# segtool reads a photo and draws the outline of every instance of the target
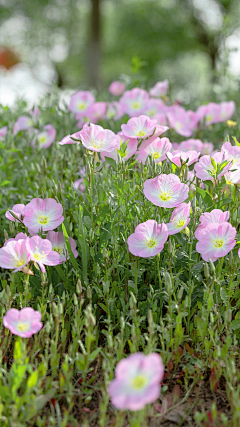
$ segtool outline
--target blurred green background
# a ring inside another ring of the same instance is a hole
[[[7,0],[0,0],[1,10],[0,17],[1,31],[0,70],[2,102],[7,104],[7,97],[12,97],[9,86],[13,85],[18,94],[25,93],[30,99],[39,96],[38,92],[48,90],[54,82],[61,88],[83,89],[96,88],[101,89],[120,76],[127,80],[129,75],[141,85],[152,86],[157,81],[168,78],[174,91],[174,96],[186,103],[194,100],[198,104],[214,93],[220,96],[231,98],[231,94],[239,88],[240,70],[240,0],[234,0]]]

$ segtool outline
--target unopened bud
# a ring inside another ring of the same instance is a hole
[[[112,337],[109,333],[107,336],[107,339],[109,348],[113,348],[113,342]]]
[[[87,295],[88,299],[91,299],[92,298],[92,294],[90,286],[88,286],[87,289]]]
[[[152,311],[153,310],[149,309],[148,314],[148,320],[149,326],[152,326],[153,324],[153,316]]]
[[[196,207],[196,197],[194,196],[191,203],[192,205],[192,206],[193,211]]]
[[[101,272],[101,271],[100,267],[98,263],[96,263],[96,272],[97,276],[99,276]]]
[[[76,295],[74,292],[73,297],[73,301],[75,306],[79,305],[78,304],[78,300]]]
[[[9,224],[10,233],[13,234],[15,230],[14,224],[11,220]]]
[[[170,255],[172,252],[172,248],[173,250],[171,239],[169,238],[167,246],[167,251]]]
[[[47,162],[45,157],[43,157],[43,167],[45,170],[46,172],[47,168]]]
[[[45,327],[47,334],[49,334],[51,329],[51,326],[49,322],[47,322]]]
[[[34,267],[38,270],[40,270],[39,266],[36,261],[35,263],[34,261]]]
[[[91,312],[89,315],[89,320],[92,327],[94,327],[96,325],[96,321],[95,318]]]
[[[182,298],[184,289],[183,286],[182,286],[179,291],[177,297],[177,298],[179,302]]]
[[[58,308],[55,302],[54,303],[53,301],[52,306],[53,315],[56,317],[58,316]]]
[[[187,165],[184,170],[184,180],[187,181],[188,177],[188,175],[189,169]]]
[[[59,303],[58,308],[60,316],[61,315],[63,314],[63,307],[62,303]]]
[[[207,279],[210,277],[209,268],[207,263],[204,263],[204,274]]]
[[[82,292],[82,286],[81,281],[82,280],[78,279],[76,287],[76,292],[79,294],[83,293]]]
[[[185,227],[185,228],[182,232],[186,234],[188,237],[190,235],[190,231],[188,227]]]
[[[232,266],[233,262],[233,255],[232,250],[229,255],[229,266]]]
[[[172,289],[172,282],[170,274],[167,272],[165,272],[165,284],[168,292],[170,292]]]
[[[7,231],[4,229],[4,236],[5,240],[8,240],[9,238]]]
[[[120,325],[122,330],[126,329],[125,328],[125,322],[123,316],[121,316],[120,319]]]
[[[104,247],[103,250],[103,257],[104,259],[108,259],[109,258],[107,249]]]
[[[130,292],[131,296],[131,297],[133,304],[136,304],[137,302],[135,295],[134,296],[133,292]]]
[[[210,258],[209,260],[209,264],[211,269],[214,274],[215,272],[215,268],[214,264]]]

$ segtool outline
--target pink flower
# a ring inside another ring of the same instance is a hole
[[[122,108],[123,112],[127,114],[131,117],[135,117],[139,115],[143,112],[146,107],[149,97],[148,93],[144,90],[139,88],[135,88],[133,89],[125,92],[119,101]]]
[[[161,357],[157,353],[152,353],[146,356],[142,353],[135,353],[120,361],[117,365],[115,375],[115,379],[111,381],[108,391],[111,399],[111,403],[118,409],[136,411],[141,410],[146,404],[154,402],[159,397],[161,389],[160,384],[164,375],[164,368]]]
[[[25,204],[17,204],[16,205],[15,204],[11,210],[16,216],[17,217],[21,220],[24,215]],[[15,218],[11,215],[9,211],[8,210],[5,214],[5,215],[7,218],[8,219],[15,222]]]
[[[34,107],[30,112],[30,114],[35,122],[36,121],[38,120],[38,119],[41,114],[40,110],[36,107]]]
[[[229,211],[227,211],[223,212],[222,210],[218,209],[214,209],[210,212],[206,212],[201,215],[199,219],[200,223],[195,232],[195,237],[198,239],[199,234],[198,233],[203,229],[207,227],[208,225],[213,223],[220,224],[224,223],[228,221],[230,216]]]
[[[168,229],[168,233],[169,235],[173,235],[180,232],[182,230],[186,228],[190,221],[190,216],[191,204],[190,202],[188,203],[183,203],[176,207],[172,213],[170,220],[170,222],[166,224]]]
[[[16,239],[9,241],[8,241],[6,245],[0,249],[0,267],[7,269],[14,269],[13,272],[16,272],[20,270],[29,262],[30,258],[30,254],[27,248],[26,243],[26,239],[14,240]]]
[[[240,169],[238,169],[232,172],[230,171],[228,171],[224,176],[227,185],[240,185]]]
[[[89,121],[93,123],[95,123],[99,120],[104,118],[106,112],[107,104],[104,102],[95,102],[95,103],[88,107],[85,114]]]
[[[157,82],[155,86],[149,90],[150,94],[150,95],[154,97],[161,97],[161,96],[166,94],[168,90],[169,83],[168,80],[165,80],[161,82]]]
[[[148,100],[144,112],[145,115],[150,117],[155,118],[155,115],[165,113],[167,110],[167,108],[161,99],[156,99],[152,98]]]
[[[114,81],[110,84],[109,89],[109,91],[112,95],[117,96],[121,95],[124,92],[125,88],[125,84],[119,81]]]
[[[219,165],[223,163],[224,161],[228,161],[228,157],[224,154],[226,153],[218,152],[211,157],[208,155],[202,156],[199,161],[199,162],[194,165],[194,169],[198,178],[204,180],[202,181],[208,180],[212,180],[215,176],[217,173],[217,178],[219,178],[224,175],[227,171],[231,169],[231,162],[230,162],[219,172],[217,172]],[[212,160],[210,159],[213,159],[213,163],[212,165]]]
[[[26,233],[21,232],[19,233],[14,237],[16,238],[9,238],[6,242],[5,240],[4,246],[6,246],[8,242],[12,241],[25,240],[26,240],[28,236],[27,235]]]
[[[4,140],[7,134],[8,128],[7,126],[3,126],[5,127],[0,128],[0,140]]]
[[[105,157],[107,157],[111,158],[117,162],[115,163],[119,163],[119,154],[120,156],[122,161],[124,162],[126,161],[136,153],[137,149],[138,142],[136,138],[129,138],[126,136],[121,132],[119,132],[117,136],[119,136],[118,144],[114,150],[110,152],[101,152],[101,158],[104,162],[105,161]]]
[[[107,103],[106,118],[107,119],[109,120],[112,119],[115,121],[119,119],[123,116],[124,112],[123,114],[122,108],[119,102],[113,101],[115,102],[109,103]]]
[[[157,122],[158,121],[149,119],[149,117],[142,115],[138,116],[140,117],[134,117],[130,119],[127,123],[121,126],[123,134],[130,138],[146,138],[152,135],[156,128]]]
[[[231,170],[233,170],[239,168],[240,168],[240,147],[238,146],[232,146],[232,144],[228,141],[222,145],[221,152],[225,154],[227,159],[232,162]]]
[[[164,161],[166,158],[166,154],[172,149],[172,145],[169,140],[168,138],[161,138],[155,137],[155,138],[149,145],[148,140],[143,142],[138,152],[138,155],[137,159],[140,160],[144,165],[148,156],[152,157],[155,162],[158,163]]]
[[[52,230],[56,228],[64,221],[64,217],[62,216],[63,210],[62,205],[51,198],[43,199],[39,198],[35,198],[30,201],[26,206],[24,212],[24,217],[23,222],[26,227],[31,235],[35,234],[41,231],[47,231]]]
[[[231,118],[235,111],[235,103],[234,101],[230,101],[228,102],[224,102],[220,103],[220,107],[219,122],[223,122]]]
[[[79,131],[75,133],[70,135],[65,136],[59,143],[60,145],[64,145],[77,144],[79,145],[81,140],[81,131]],[[79,141],[74,141],[77,140]],[[72,139],[73,138],[75,139]]]
[[[203,142],[203,146],[201,150],[201,154],[204,155],[209,155],[213,154],[214,146],[212,143],[206,142],[204,144]]]
[[[28,129],[32,127],[33,125],[33,119],[27,116],[20,116],[17,120],[14,125],[13,134],[15,135],[20,131]]]
[[[154,178],[146,180],[144,184],[144,190],[143,190],[145,197],[155,205],[158,206],[168,208],[172,208],[177,206],[185,200],[186,200],[188,196],[189,188],[186,184],[181,183],[180,179],[176,175],[172,174],[162,174]]]
[[[34,138],[32,144],[33,146],[38,145],[39,145],[40,148],[47,148],[52,144],[55,139],[56,135],[56,130],[52,127],[53,126],[49,124],[44,126],[43,131],[38,132]]]
[[[78,118],[82,117],[85,115],[87,108],[95,102],[95,97],[88,91],[78,91],[78,92],[71,96],[71,98],[69,106],[69,111],[74,112],[72,113],[78,114]]]
[[[192,135],[192,131],[189,127],[187,121],[186,114],[185,110],[184,113],[181,109],[181,111],[167,112],[167,118],[171,127],[179,134],[183,136],[188,137]]]
[[[189,166],[197,161],[199,156],[200,156],[200,151],[198,154],[197,152],[192,150],[187,152],[184,152],[176,150],[171,153],[172,152],[167,153],[167,156],[169,160],[177,166],[180,167],[183,165],[185,165]]]
[[[142,257],[144,258],[154,256],[161,252],[168,237],[168,230],[166,224],[157,224],[157,222],[153,220],[147,220],[147,221],[137,226],[134,233],[129,236],[127,241],[129,250],[133,255]]]
[[[155,114],[153,118],[156,119],[159,125],[166,126],[168,124],[167,120],[166,113],[158,113],[156,114]]]
[[[118,139],[116,135],[112,131],[107,129],[103,129],[101,126],[97,125],[91,123],[89,127],[87,123],[81,132],[81,138],[83,146],[88,149],[95,152],[102,152],[104,151],[109,152],[113,151],[116,147],[118,143]]]
[[[44,265],[54,266],[60,264],[61,264],[60,254],[52,250],[52,245],[50,241],[46,239],[42,239],[42,238],[38,236],[34,236],[26,239],[26,246],[30,255],[31,260],[38,263],[41,270],[41,271],[45,273],[45,269]]]
[[[229,253],[234,247],[236,243],[235,238],[236,234],[236,230],[230,223],[224,222],[220,224],[214,223],[209,224],[204,228],[195,232],[195,235],[198,240],[196,247],[196,251],[201,254],[203,260],[208,261],[211,259],[214,263],[218,258],[223,257]]]
[[[46,236],[46,240],[47,239],[51,242],[52,246],[52,250],[58,253],[60,257],[60,263],[69,259],[69,255],[66,247],[66,243],[64,237],[63,232],[59,232],[49,231]],[[76,243],[73,238],[69,237],[69,241],[74,257],[77,258],[78,254],[77,250],[76,249]]]
[[[207,126],[218,122],[220,121],[220,107],[218,104],[214,103],[210,103],[206,106],[205,115],[205,122]]]
[[[16,335],[23,338],[27,338],[38,332],[42,327],[41,318],[41,314],[39,311],[35,311],[29,307],[25,307],[24,309],[18,310],[14,308],[9,309],[6,314],[3,318],[3,324],[6,328],[10,330],[12,334]]]
[[[85,179],[81,178],[77,180],[73,183],[75,189],[77,190],[79,188],[81,192],[85,192],[86,186],[84,182],[84,180]]]
[[[185,141],[182,141],[179,145],[179,150],[185,152],[193,150],[199,152],[201,152],[202,149],[204,144],[203,143],[201,140],[197,139],[189,139]]]

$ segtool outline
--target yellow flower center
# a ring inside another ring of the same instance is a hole
[[[237,122],[235,122],[231,120],[227,120],[227,122],[226,122],[229,127],[233,127],[237,125]]]
[[[208,115],[207,114],[206,119],[207,122],[212,121],[213,117],[213,115]]]
[[[158,159],[160,157],[160,153],[156,152],[154,152],[153,154],[152,152],[152,156],[154,159]]]
[[[36,250],[37,251],[33,254],[35,259],[38,261],[43,261],[41,260],[45,257],[45,253],[44,252],[40,253],[40,252]],[[34,248],[37,249],[39,248]]]
[[[24,332],[28,330],[29,329],[29,325],[27,323],[19,322],[17,326],[17,329],[22,332]]]
[[[38,140],[40,144],[44,144],[45,143],[47,139],[46,135],[41,135],[43,136],[39,136],[38,139]]]
[[[132,104],[132,108],[137,109],[141,108],[140,107],[140,102],[133,102]]]
[[[146,134],[145,131],[142,130],[140,131],[135,135],[140,136],[144,136]]]
[[[15,266],[18,267],[19,267],[25,264],[25,259],[22,257],[16,260],[15,258],[13,259],[14,261]]]
[[[162,201],[166,201],[170,200],[172,196],[171,197],[171,192],[160,192],[159,197]]]
[[[147,241],[146,246],[149,248],[154,248],[152,247],[156,246],[156,239],[155,238],[151,238],[151,239]]]
[[[137,376],[132,380],[131,384],[134,389],[139,390],[143,388],[146,384],[147,383],[147,379],[146,377],[142,375],[139,375]]]
[[[217,239],[213,240],[213,246],[216,248],[221,248],[224,244],[224,240],[222,239]]]
[[[180,228],[184,226],[185,224],[185,219],[181,218],[179,220],[175,222],[175,226],[178,228]]]
[[[63,249],[60,245],[59,247],[52,247],[52,250],[56,252],[60,255],[63,253]]]
[[[41,215],[37,215],[39,224],[45,225],[48,224],[49,220],[49,216],[51,215],[45,215],[47,216]]]
[[[99,142],[95,142],[94,140],[91,140],[91,144],[93,147],[98,149],[98,148],[102,147],[103,143],[101,139]]]
[[[84,110],[86,108],[86,104],[84,103],[79,103],[78,106],[79,111],[80,110]]]

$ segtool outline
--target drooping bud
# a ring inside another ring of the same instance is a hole
[[[215,272],[215,268],[214,264],[210,258],[209,260],[209,264],[211,269],[214,274]]]
[[[210,277],[209,268],[207,263],[204,263],[204,274],[207,279]]]

